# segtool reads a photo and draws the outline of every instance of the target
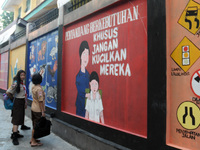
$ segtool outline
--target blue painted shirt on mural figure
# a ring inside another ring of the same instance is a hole
[[[76,104],[76,115],[78,115],[84,117],[85,117],[85,93],[86,95],[85,90],[87,88],[89,88],[89,81],[90,75],[88,71],[86,69],[86,72],[84,73],[80,70],[76,77],[76,85],[78,93],[77,95]]]

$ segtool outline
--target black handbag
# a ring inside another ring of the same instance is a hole
[[[45,117],[41,117],[39,121],[38,120],[38,124],[37,122],[34,129],[34,136],[32,136],[36,139],[46,136],[50,134],[51,126],[52,125],[51,121],[46,119]]]

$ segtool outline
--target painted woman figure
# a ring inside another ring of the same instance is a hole
[[[80,70],[76,76],[76,85],[78,93],[77,95],[76,102],[76,115],[78,115],[84,117],[85,117],[85,99],[86,95],[85,90],[87,88],[89,88],[89,81],[90,75],[88,71],[86,69],[87,64],[88,66],[89,58],[89,52],[90,54],[89,46],[87,41],[83,41],[80,46],[79,50],[80,62],[81,66]]]

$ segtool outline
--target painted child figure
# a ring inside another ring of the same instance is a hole
[[[101,97],[98,91],[99,85],[99,78],[97,72],[93,71],[90,76],[90,83],[89,81],[91,91],[90,94],[90,95],[87,100],[85,110],[86,108],[86,113],[85,118],[86,118],[93,121],[97,122],[101,123],[100,122],[104,124],[103,108],[102,101]]]

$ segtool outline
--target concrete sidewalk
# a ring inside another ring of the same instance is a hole
[[[31,135],[31,131],[33,130],[24,130],[26,131],[20,130],[21,125],[19,128],[20,134],[24,135],[24,137],[19,139],[19,144],[18,146],[14,146],[11,139],[10,139],[12,127],[11,120],[10,114],[11,116],[11,111],[4,108],[3,101],[4,100],[0,99],[0,150],[25,150],[29,149],[46,150],[77,150],[79,149],[75,147],[65,141],[51,132],[52,133],[48,136],[44,137],[40,139],[43,144],[43,146],[37,147],[31,147],[29,143],[30,141]],[[26,125],[32,128],[32,122],[30,118],[26,117],[25,118],[25,125]]]

